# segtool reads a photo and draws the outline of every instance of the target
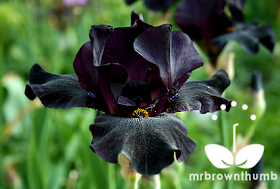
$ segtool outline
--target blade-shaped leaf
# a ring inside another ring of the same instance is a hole
[[[218,168],[223,169],[231,167],[225,164],[233,165],[234,161],[232,153],[226,148],[220,145],[214,144],[210,144],[205,146],[205,151],[208,158],[213,165]]]
[[[259,161],[261,158],[263,154],[264,150],[264,146],[259,144],[252,144],[243,148],[237,153],[236,158],[236,165],[239,165],[238,167],[246,169],[254,167]],[[242,163],[246,162],[245,161],[247,162],[244,164]],[[240,165],[241,164],[242,164],[244,165]]]

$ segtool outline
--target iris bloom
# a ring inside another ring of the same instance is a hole
[[[187,129],[183,121],[176,116],[173,112],[198,110],[202,113],[218,111],[221,104],[226,104],[229,111],[230,105],[230,100],[221,97],[221,93],[231,84],[225,71],[219,71],[213,78],[203,81],[186,81],[193,70],[203,65],[202,59],[195,49],[190,38],[182,32],[178,31],[171,32],[171,25],[162,25],[158,27],[154,27],[143,22],[142,16],[132,12],[131,19],[131,27],[115,28],[105,25],[93,25],[89,33],[90,41],[84,44],[77,54],[73,64],[76,74],[62,75],[53,74],[45,71],[37,63],[30,69],[29,81],[25,93],[29,99],[34,99],[37,95],[45,106],[51,108],[87,107],[105,112],[99,115],[90,127],[93,137],[91,148],[101,159],[116,164],[118,154],[124,154],[130,160],[130,168],[138,173],[151,175],[159,173],[163,168],[171,164],[174,159],[174,151],[179,162],[185,161],[197,144],[187,136]]]
[[[245,23],[242,11],[243,6],[246,0],[230,0],[228,5],[231,15],[231,19],[226,15],[225,10],[226,3],[225,0],[185,0],[178,5],[175,18],[177,25],[194,40],[198,42],[199,45],[211,59],[211,63],[215,65],[219,54],[225,45],[230,40],[234,40],[238,41],[246,52],[252,54],[256,54],[259,48],[258,46],[259,42],[271,51],[273,50],[276,41],[274,33],[270,25],[268,23],[258,28],[258,22],[254,21],[250,23]]]

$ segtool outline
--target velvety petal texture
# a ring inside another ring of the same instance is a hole
[[[227,112],[231,106],[231,101],[222,97],[221,96],[222,92],[229,86],[230,82],[229,78],[225,71],[221,70],[215,74],[212,78],[204,81],[186,81],[177,93],[173,96],[169,98],[169,102],[167,106],[167,110],[166,111],[171,113],[173,112],[188,111],[199,110],[203,114],[207,112],[214,112],[220,110],[220,106],[225,103]]]
[[[187,136],[187,129],[183,121],[174,114],[162,113],[155,117],[139,118],[122,118],[104,114],[95,119],[95,124],[91,125],[90,127],[93,137],[91,148],[99,157],[108,162],[116,163],[117,161],[118,154],[122,153],[122,154],[126,155],[130,162],[131,169],[141,174],[146,174],[150,175],[157,174],[165,167],[171,164],[174,160],[174,152],[176,153],[176,157],[180,163],[189,156],[197,144]]]
[[[154,28],[150,28],[137,37],[134,43],[134,47],[135,51],[145,58],[145,59],[159,67],[160,75],[167,88],[170,89],[178,84],[179,80],[185,75],[195,69],[203,65],[203,61],[195,49],[192,43],[190,38],[185,34],[181,32],[171,32],[171,25],[164,25]]]
[[[107,110],[106,104],[101,94],[99,93],[90,93],[84,90],[80,85],[77,76],[74,74],[62,75],[54,74],[47,72],[41,68],[39,64],[35,64],[30,70],[29,79],[30,84],[27,85],[25,92],[26,96],[32,100],[33,100],[37,95],[45,106],[51,108],[60,108],[64,109],[74,107],[86,107],[98,109]]]
[[[138,35],[139,35],[143,32],[148,28],[153,27],[141,21],[141,19],[136,19],[131,27],[120,28],[116,28],[112,34],[107,40],[102,59],[102,64],[110,63],[113,62],[118,63],[124,67],[128,72],[128,81],[134,79],[140,82],[146,79],[146,74],[147,70],[151,69],[148,62],[136,52],[133,48],[133,43]]]

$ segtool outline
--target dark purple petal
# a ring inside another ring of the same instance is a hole
[[[26,86],[25,95],[32,100],[38,95],[39,98],[46,107],[53,108],[60,108],[64,109],[74,107],[87,107],[105,111],[105,112],[109,112],[105,102],[101,94],[99,93],[94,93],[86,92],[80,85],[77,76],[73,74],[64,75],[60,75],[54,74],[47,72],[41,68],[39,64],[35,64],[31,69],[29,75],[29,80],[30,84]]]
[[[93,65],[93,55],[91,42],[87,42],[79,50],[73,63],[74,69],[79,79],[80,84],[81,86],[84,90],[94,92],[99,90],[100,89],[99,85],[98,72],[97,68]]]
[[[255,54],[258,52],[259,48],[258,44],[260,42],[271,51],[273,51],[274,46],[276,42],[275,35],[270,25],[267,24],[259,28],[253,27],[251,27],[255,24],[254,23],[249,24],[240,24],[236,31],[235,31],[231,33],[222,35],[215,38],[211,41],[212,44],[217,46],[220,47],[224,45],[230,40],[235,40],[239,42],[242,47],[246,52],[251,54]]]
[[[134,11],[132,11],[131,16],[131,25],[137,24],[137,22],[136,24],[137,20],[142,20],[140,21],[144,22],[144,19],[142,14],[140,12],[139,15]]]
[[[190,77],[191,73],[191,71],[200,67],[203,66],[203,60],[197,52],[193,45],[193,44],[189,36],[183,33],[178,31],[174,31],[173,33],[172,31],[172,40],[171,59],[172,68],[171,66],[172,79],[173,77],[176,82],[180,79],[180,83],[178,87],[182,87],[180,86]]]
[[[169,102],[167,106],[167,110],[166,111],[171,113],[183,111],[187,111],[200,110],[200,113],[213,112],[220,110],[220,106],[225,103],[227,112],[230,108],[230,100],[221,97],[222,92],[229,86],[230,82],[229,78],[225,71],[220,70],[210,79],[202,81],[189,81],[185,82],[178,92],[178,93],[173,96],[169,98]]]
[[[187,129],[183,121],[173,114],[162,113],[155,117],[139,118],[124,118],[107,115],[100,115],[90,127],[93,137],[91,145],[92,150],[101,158],[106,161],[113,163],[117,163],[118,154],[122,154],[126,155],[130,162],[130,168],[135,171],[141,174],[146,174],[150,175],[157,174],[165,167],[171,164],[174,160],[174,152],[176,152],[176,156],[179,162],[181,162],[188,158],[188,157],[194,149],[197,144],[187,136]]]
[[[113,63],[118,63],[127,69],[128,75],[128,80],[136,79],[138,82],[142,82],[146,77],[146,73],[148,69],[150,69],[149,63],[147,61],[134,51],[133,47],[133,43],[136,37],[144,31],[151,26],[141,21],[140,17],[136,17],[135,13],[132,12],[131,22],[134,23],[131,27],[121,28],[116,28],[113,33],[108,39],[105,47],[103,56],[102,60],[102,64],[110,63],[115,62]]]
[[[156,28],[150,28],[137,37],[134,43],[134,48],[136,52],[137,52],[147,60],[151,62],[159,67],[160,75],[162,80],[168,89],[176,86],[181,78],[187,74],[189,77],[189,72],[203,65],[202,59],[197,52],[194,47],[189,37],[185,34],[181,32],[171,32],[171,25],[163,25]],[[186,77],[183,78],[187,79]]]
[[[144,5],[149,9],[155,11],[163,11],[167,10],[169,6],[171,6],[174,1],[175,0],[144,0]]]
[[[100,66],[105,45],[107,40],[113,32],[114,30],[114,28],[110,26],[106,25],[93,25],[90,30],[89,35],[91,41],[93,57],[93,64],[96,66]]]
[[[101,65],[101,61],[103,52],[106,42],[108,38],[112,33],[114,29],[113,27],[105,25],[93,25],[90,30],[89,34],[91,41],[86,43],[82,46],[77,54],[73,64],[75,71],[79,79],[79,81],[81,85],[86,91],[90,91],[93,92],[98,90],[99,88],[98,77],[98,71],[96,67],[94,66],[98,66]]]
[[[114,63],[110,63],[112,64],[107,64],[97,67],[98,68],[99,80],[101,91],[106,102],[107,106],[112,114],[119,114],[117,106],[117,100],[127,79],[128,75],[126,69],[118,64]]]
[[[216,36],[220,35],[220,34],[225,32],[226,28],[230,26],[230,22],[228,18],[224,13],[225,1],[223,0],[185,0],[180,3],[176,12],[175,19],[176,23],[182,30],[184,32],[190,36],[194,40],[203,40],[207,42]]]

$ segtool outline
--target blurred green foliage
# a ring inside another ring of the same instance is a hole
[[[59,74],[74,73],[72,64],[76,54],[81,46],[89,40],[88,32],[92,24],[105,24],[117,27],[125,27],[130,25],[130,14],[132,10],[143,13],[146,23],[159,25],[163,13],[152,13],[145,9],[141,0],[131,6],[126,5],[124,0],[92,0],[84,7],[64,7],[60,1],[50,0],[1,0],[0,5],[0,116],[0,189],[12,188],[19,189],[37,189],[80,188],[102,189],[127,188],[120,174],[120,166],[116,164],[110,164],[102,160],[90,150],[89,145],[92,137],[88,127],[93,123],[98,112],[85,108],[75,108],[64,110],[44,108],[38,100],[30,102],[24,95],[25,84],[28,83],[28,72],[32,65],[37,62],[48,71]],[[263,75],[263,83],[267,108],[265,114],[259,123],[251,142],[265,145],[264,160],[264,173],[276,172],[280,177],[280,166],[279,162],[280,154],[280,89],[280,43],[278,42],[272,55],[262,47],[256,56],[246,54],[235,41],[228,43],[225,52],[235,52],[235,77],[225,94],[227,98],[237,101],[238,105],[231,109],[230,113],[223,113],[229,133],[229,141],[232,141],[232,124],[237,123],[241,124],[236,131],[244,136],[248,127],[252,122],[249,118],[252,110],[248,88],[253,70],[260,70]],[[210,173],[222,173],[226,171],[214,168],[207,158],[204,151],[204,146],[211,143],[222,144],[221,134],[218,125],[218,121],[211,120],[211,114],[200,115],[196,112],[178,113],[188,126],[189,136],[199,144],[190,158],[180,165],[174,164],[161,172],[161,182],[162,188],[188,188],[203,189],[213,188],[217,189],[226,187],[227,183],[223,181],[189,181],[189,173],[202,173],[206,170]],[[258,18],[261,23],[269,22],[273,27],[278,40],[280,37],[280,2],[276,0],[248,0],[245,6],[245,15],[248,21]],[[203,67],[194,71],[190,79],[208,79]],[[176,2],[170,9],[170,18],[169,22],[173,24],[173,30],[179,30],[174,23],[173,16],[177,6]],[[244,181],[231,182],[234,189],[247,188],[248,183]],[[276,189],[280,188],[280,178],[276,181],[267,181],[268,188]],[[241,104],[249,104],[249,110],[244,112],[241,108]],[[207,57],[198,49],[206,63]]]

